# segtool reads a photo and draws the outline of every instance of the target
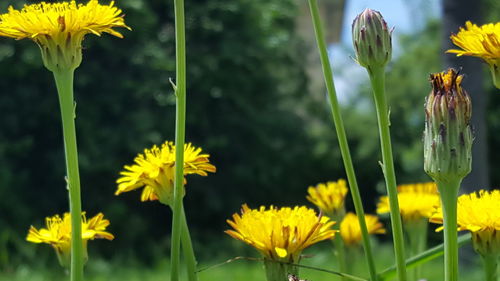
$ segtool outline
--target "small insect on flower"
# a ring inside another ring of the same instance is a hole
[[[298,276],[290,274],[288,276],[288,280],[291,281],[310,281],[306,279],[300,279]]]
[[[299,263],[302,250],[316,243],[333,238],[336,232],[332,227],[335,223],[325,216],[317,215],[315,211],[304,206],[287,207],[279,208],[272,206],[267,209],[263,205],[258,209],[250,209],[245,203],[241,210],[241,214],[233,214],[232,219],[226,222],[234,229],[224,231],[229,235],[234,238],[252,246],[260,252],[264,257],[264,263],[266,270],[268,281],[277,280],[286,280],[289,274],[298,275],[298,268],[290,264]]]

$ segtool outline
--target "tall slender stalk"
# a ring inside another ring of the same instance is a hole
[[[409,246],[409,252],[410,256],[415,256],[421,253],[426,250],[427,234],[428,222],[426,218],[422,219],[419,219],[415,221],[406,222],[404,227],[408,236]],[[422,266],[417,266],[416,268],[410,271],[409,280],[412,281],[416,281],[420,280],[422,272]]]
[[[347,270],[347,266],[346,261],[347,261],[345,245],[340,234],[338,233],[334,237],[333,241],[335,249],[335,255],[338,261],[339,266],[339,270],[340,272],[349,273]],[[345,216],[345,212],[346,211],[342,210],[339,215],[334,215],[333,218],[337,222],[334,226],[336,230],[340,230],[340,222],[342,221],[344,214]],[[349,280],[345,277],[340,277],[342,281],[346,281]]]
[[[366,260],[370,275],[372,281],[377,281],[377,276],[372,251],[365,219],[365,215],[353,165],[350,153],[346,135],[341,115],[333,79],[333,75],[328,56],[321,20],[317,3],[317,0],[308,0],[313,23],[325,81],[328,93],[332,115],[346,172],[355,209],[359,222],[361,230]]]
[[[75,124],[75,108],[73,94],[73,82],[74,70],[67,70],[65,71],[58,71],[53,72],[58,92],[62,121],[65,153],[67,174],[67,184],[69,192],[69,198],[71,218],[71,254],[70,281],[83,281],[83,268],[84,264],[83,257],[83,250],[81,222],[81,205],[80,184]]]
[[[396,258],[396,263],[398,274],[398,281],[406,281],[407,277],[405,265],[405,255],[403,231],[399,208],[396,184],[396,180],[393,160],[389,126],[390,124],[385,92],[385,67],[373,68],[369,72],[372,89],[373,89],[379,127],[383,163],[382,166],[386,182],[386,186],[389,200],[391,221],[395,254]]]
[[[186,261],[188,280],[191,281],[197,281],[196,266],[197,262],[196,261],[189,230],[185,213],[183,205],[181,209],[182,213],[181,216],[182,224],[182,228],[181,239],[184,256]]]
[[[443,213],[444,237],[444,242],[445,250],[444,254],[445,270],[445,281],[458,281],[458,265],[457,222],[457,199],[459,187],[462,179],[449,182],[436,181],[441,199]]]
[[[184,5],[184,0],[174,0],[175,18],[176,54],[176,85],[175,89],[176,101],[176,115],[175,138],[175,168],[174,191],[173,215],[171,245],[171,281],[178,281],[179,277],[180,249],[180,242],[182,230],[182,207],[183,185],[184,173],[183,175],[185,132],[186,100],[186,66],[185,43],[185,28]]]

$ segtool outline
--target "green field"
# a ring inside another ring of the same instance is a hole
[[[102,259],[92,259],[88,264],[86,270],[86,281],[152,281],[169,280],[169,261],[165,259],[148,265],[133,263],[120,264],[116,262],[109,262]],[[200,269],[210,268],[199,272],[199,281],[227,281],[237,280],[246,281],[265,280],[264,270],[260,262],[249,260],[239,260],[216,267],[210,267],[236,256],[228,255],[224,257],[220,254],[215,254],[216,258],[212,260],[204,260],[200,262]],[[36,263],[33,265],[25,264],[14,267],[0,274],[0,281],[48,281],[69,280],[62,269],[58,267],[49,268],[40,263]],[[333,270],[337,266],[333,261],[333,254],[325,249],[329,243],[323,243],[309,249],[303,253],[309,257],[303,259],[301,264]],[[474,255],[467,261],[468,265],[464,265],[460,268],[461,280],[482,280],[482,272]],[[425,278],[429,281],[438,281],[443,280],[443,270],[442,259],[438,259],[425,265],[423,270]],[[387,244],[375,246],[377,267],[380,271],[392,263],[392,248]],[[300,272],[301,278],[313,281],[340,280],[337,276],[327,273],[303,268]],[[352,270],[354,275],[366,277],[367,275],[364,269],[364,262],[361,251],[353,256]]]

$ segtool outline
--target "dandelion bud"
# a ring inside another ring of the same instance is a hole
[[[453,69],[450,69],[446,72],[431,74],[430,79],[432,86],[432,90],[426,100],[425,109],[424,154],[424,170],[436,181],[448,182],[463,179],[471,170],[471,150],[473,139],[470,122],[471,118],[471,103],[469,95],[465,90],[461,88],[461,83],[463,76]]]
[[[357,16],[353,22],[352,27],[352,33],[353,43],[356,54],[356,61],[362,66],[369,69],[376,67],[384,67],[391,58],[392,50],[392,41],[391,37],[392,31],[388,29],[387,25],[380,12],[369,9],[365,9],[362,13]]]

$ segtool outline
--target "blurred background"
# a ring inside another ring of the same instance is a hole
[[[254,252],[222,233],[228,227],[225,221],[245,203],[251,206],[308,204],[305,198],[307,186],[345,177],[325,91],[306,0],[186,0],[187,56],[188,73],[187,140],[210,154],[218,173],[205,177],[189,176],[185,206],[198,258],[204,263]],[[124,10],[126,22],[134,31],[123,30],[124,40],[107,35],[100,38],[90,35],[84,40],[84,60],[76,72],[77,131],[81,172],[83,207],[90,217],[101,211],[111,222],[110,231],[116,235],[116,240],[91,242],[89,248],[91,258],[150,266],[169,254],[171,211],[157,202],[140,203],[140,191],[114,196],[116,181],[124,165],[132,163],[135,156],[144,149],[174,138],[175,99],[168,79],[175,76],[175,63],[173,1],[159,0],[117,0],[116,5]],[[499,20],[500,2],[493,0],[470,1],[434,0],[321,0],[320,5],[327,32],[336,84],[366,211],[373,212],[378,195],[384,194],[383,176],[378,164],[381,158],[376,120],[366,71],[354,63],[349,28],[355,15],[368,7],[381,11],[389,25],[394,27],[394,55],[388,69],[387,87],[391,113],[393,146],[398,183],[430,181],[423,170],[422,143],[424,97],[430,92],[428,76],[449,66],[461,67],[465,77],[464,86],[473,97],[476,138],[473,174],[464,182],[464,191],[498,186],[500,178],[498,158],[500,153],[491,148],[500,146],[500,117],[496,112],[500,104],[500,98],[493,88],[486,65],[475,58],[457,58],[443,51],[450,48],[449,36],[468,20],[481,24]],[[17,41],[0,38],[0,271],[11,272],[26,264],[57,265],[50,246],[29,244],[25,239],[29,226],[43,227],[45,217],[68,211],[61,123],[56,90],[51,73],[44,69],[37,46],[28,40]],[[5,0],[0,3],[0,11],[5,12],[10,4],[21,9],[21,1]]]

